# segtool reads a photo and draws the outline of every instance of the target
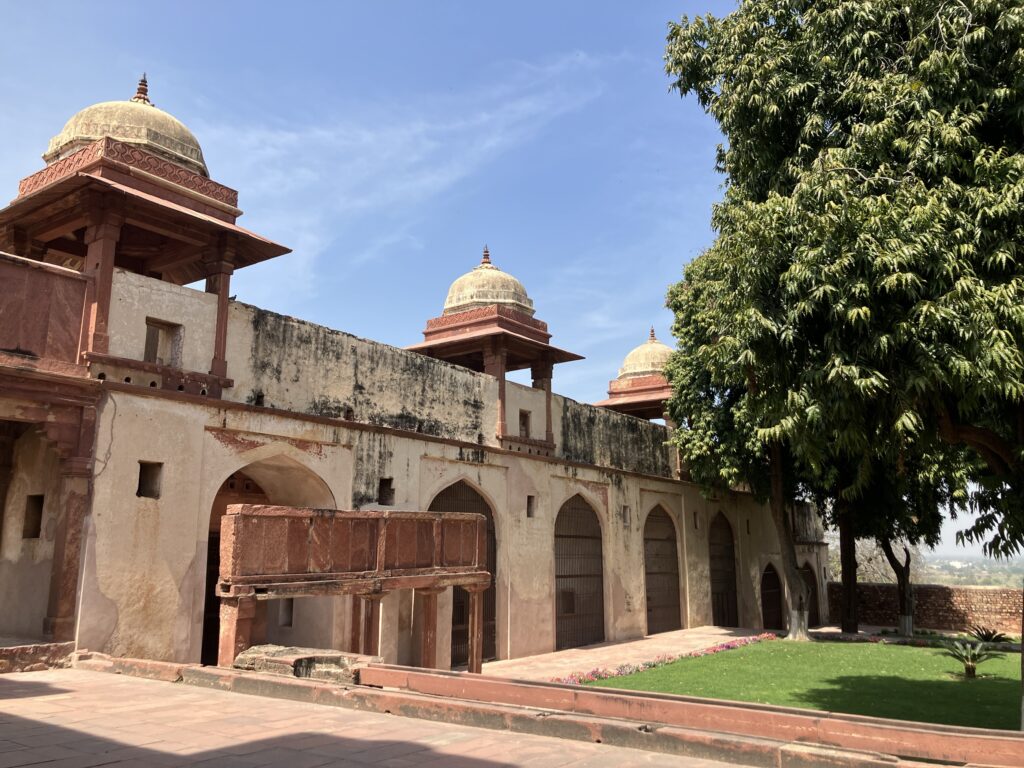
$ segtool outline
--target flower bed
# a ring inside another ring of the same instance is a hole
[[[775,640],[779,637],[773,633],[763,633],[758,635],[738,638],[712,646],[677,655],[661,655],[652,660],[634,664],[623,664],[613,669],[603,668],[596,668],[586,672],[575,672],[563,677],[552,678],[551,682],[575,685],[582,685],[590,682],[629,675],[663,666],[685,658],[694,658],[706,656],[768,640]]]

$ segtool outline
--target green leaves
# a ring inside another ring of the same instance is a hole
[[[984,511],[975,535],[988,535],[992,552],[1012,553],[1024,540],[1024,281],[1019,252],[1024,228],[1024,15],[1012,0],[815,0],[747,0],[729,17],[685,19],[669,28],[665,67],[680,95],[694,95],[726,134],[718,162],[726,177],[725,197],[712,211],[717,239],[668,294],[680,348],[668,370],[676,393],[670,406],[679,423],[691,425],[677,434],[680,450],[702,481],[724,483],[737,476],[761,488],[768,444],[783,442],[805,493],[856,499],[873,482],[897,483],[901,503],[967,499],[967,477],[983,489],[972,498]]]

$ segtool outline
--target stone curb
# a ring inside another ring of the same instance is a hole
[[[923,768],[934,765],[877,753],[787,742],[670,725],[661,725],[503,704],[496,704],[361,686],[340,686],[318,681],[219,668],[154,661],[110,658],[99,654],[77,654],[74,665],[77,669],[135,676],[163,682],[176,682],[212,689],[463,725],[605,744],[641,750],[769,768]],[[974,763],[968,768],[991,768]]]

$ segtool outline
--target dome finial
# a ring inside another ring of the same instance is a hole
[[[655,333],[655,330],[653,324],[650,329],[649,337],[649,341],[657,341]]]
[[[148,99],[148,83],[146,73],[143,73],[138,83],[136,95],[130,101],[146,104],[152,106],[152,102]]]
[[[484,265],[490,265],[491,261],[488,246],[485,244],[482,257],[481,264]]]

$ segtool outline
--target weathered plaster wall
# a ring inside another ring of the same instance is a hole
[[[191,371],[208,372],[212,360],[216,320],[217,296],[193,289],[175,285],[119,269],[115,270],[109,321],[110,354],[142,361],[145,349],[148,318],[182,326],[181,368]]]
[[[605,409],[579,403],[567,398],[557,397],[554,404],[556,423],[560,425],[559,455],[568,460],[671,478],[670,453],[666,444],[667,432],[663,426]]]
[[[239,303],[231,303],[228,342],[229,375],[235,379],[235,386],[225,397],[242,402],[256,402],[260,394],[266,406],[343,419],[347,412],[357,421],[476,443],[494,432],[497,385],[495,380],[430,358]]]
[[[6,496],[0,509],[0,635],[34,638],[41,636],[47,605],[59,503],[58,456],[41,432],[30,428],[13,445],[13,456]],[[40,537],[23,539],[24,525],[28,495],[44,495]]]

